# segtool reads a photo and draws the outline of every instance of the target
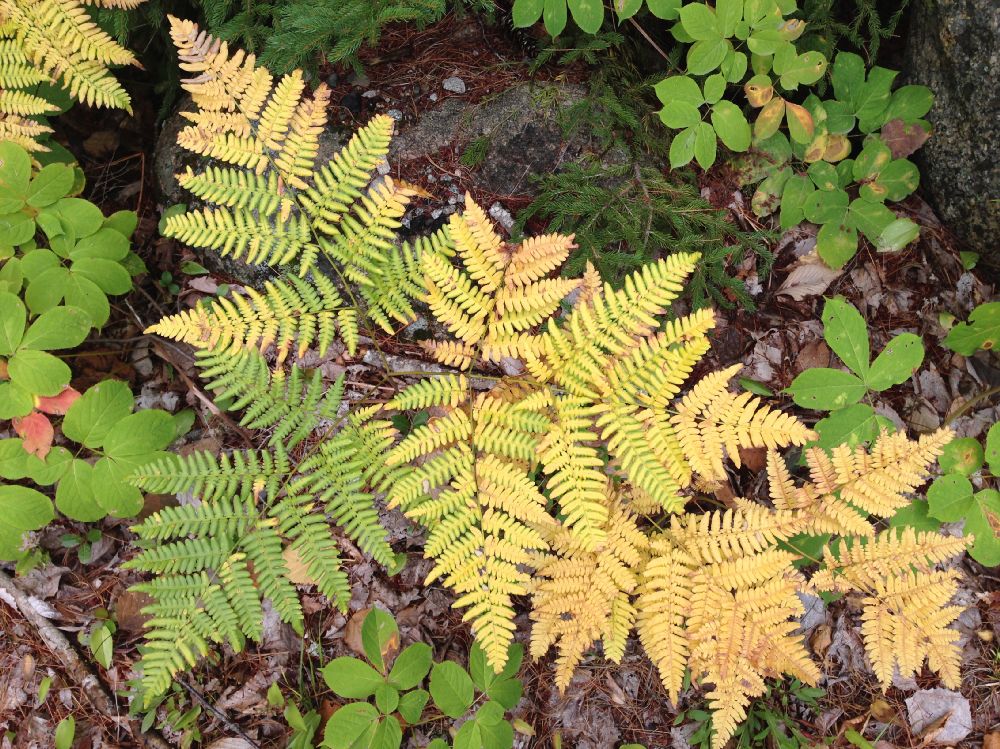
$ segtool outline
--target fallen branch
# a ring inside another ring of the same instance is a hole
[[[62,632],[36,610],[28,596],[10,576],[0,570],[0,589],[13,600],[16,608],[23,618],[32,625],[43,642],[56,656],[62,668],[73,683],[77,684],[95,709],[118,725],[125,727],[138,744],[155,749],[170,749],[169,744],[156,734],[136,734],[128,718],[120,714],[113,701],[98,678],[82,660]]]

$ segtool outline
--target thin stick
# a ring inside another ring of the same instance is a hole
[[[170,749],[169,745],[159,736],[152,733],[142,734],[134,731],[128,718],[118,713],[114,702],[96,675],[92,673],[66,638],[50,621],[38,613],[30,601],[28,596],[10,576],[0,570],[0,589],[12,598],[19,613],[35,630],[46,646],[54,653],[68,677],[79,687],[95,709],[118,725],[127,727],[134,740],[141,745],[158,749]]]

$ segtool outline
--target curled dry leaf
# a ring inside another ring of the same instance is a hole
[[[778,296],[786,296],[796,301],[800,301],[808,297],[824,293],[831,283],[842,275],[842,271],[829,268],[814,251],[802,257],[791,267],[791,271],[778,291]]]
[[[80,392],[68,386],[56,396],[48,397],[36,396],[36,409],[44,413],[54,415],[65,415],[72,404],[82,396]]]

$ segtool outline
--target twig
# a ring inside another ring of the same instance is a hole
[[[240,726],[232,721],[221,711],[205,699],[205,697],[195,688],[184,680],[178,679],[177,681],[190,693],[192,697],[208,710],[230,731],[237,733],[253,747],[256,749],[261,749],[260,745],[244,732]]]
[[[10,596],[20,614],[36,631],[44,643],[56,656],[67,676],[78,685],[93,707],[116,724],[126,726],[133,738],[141,745],[155,749],[170,749],[169,745],[160,737],[153,733],[141,734],[134,731],[128,718],[119,714],[114,702],[96,675],[92,673],[66,638],[50,621],[38,613],[30,601],[28,596],[10,576],[0,570],[0,589]]]

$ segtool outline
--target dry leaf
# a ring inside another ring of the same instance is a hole
[[[205,748],[208,749],[255,749],[254,746],[244,739],[240,738],[228,737],[214,741]]]
[[[828,367],[830,363],[830,351],[824,340],[816,340],[808,342],[800,349],[796,358],[795,367],[796,371],[800,373],[813,368],[819,368]]]
[[[897,712],[887,701],[880,699],[876,699],[871,704],[869,709],[872,716],[883,723],[894,723],[898,716]]]
[[[360,655],[365,656],[361,635],[362,627],[365,618],[372,608],[368,607],[356,612],[352,615],[344,630],[344,642],[351,650]]]
[[[832,643],[832,631],[829,625],[819,625],[816,629],[810,639],[809,645],[815,654],[822,659]]]
[[[36,397],[36,409],[44,413],[54,415],[65,415],[70,407],[81,395],[78,391],[71,387],[67,386],[58,395],[50,397]]]
[[[1000,732],[992,732],[984,736],[984,739],[982,749],[1000,749]]]
[[[40,459],[44,460],[51,449],[54,436],[54,431],[51,423],[45,415],[35,411],[24,417],[15,418],[11,421],[16,432],[23,440],[23,449],[30,454],[36,455]]]
[[[915,152],[929,139],[930,133],[917,123],[907,125],[900,119],[894,119],[884,125],[881,132],[881,137],[884,143],[889,147],[894,159],[903,158]]]
[[[290,547],[286,547],[282,555],[288,569],[288,579],[293,583],[299,585],[315,585],[316,581],[310,576],[307,566],[296,549]]]
[[[831,283],[842,275],[842,271],[829,268],[818,256],[814,251],[801,258],[791,267],[791,271],[777,292],[779,296],[785,296],[797,301],[824,293]]]

